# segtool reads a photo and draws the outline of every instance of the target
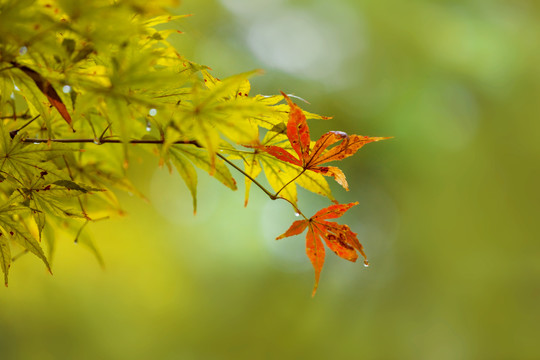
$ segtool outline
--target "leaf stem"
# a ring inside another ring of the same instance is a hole
[[[29,252],[29,251],[30,250],[26,249],[24,250],[18,254],[12,257],[11,261],[13,262],[17,260],[21,257]]]
[[[72,172],[68,162],[65,155],[62,155],[63,159],[70,178],[73,182],[75,179]],[[83,214],[83,215],[87,220],[90,219],[85,209],[80,196],[77,197],[77,198],[79,205],[80,208]],[[79,234],[78,233],[76,240],[77,240]]]
[[[303,168],[301,172],[296,176],[284,185],[280,190],[276,192],[275,196],[277,197],[281,191],[285,189],[287,186],[293,182],[299,177],[306,171],[306,168]]]
[[[301,215],[305,220],[309,220],[308,219],[300,210],[293,202],[288,199],[287,199],[283,197],[278,196],[277,199],[282,199],[290,203],[293,207],[297,214]]]

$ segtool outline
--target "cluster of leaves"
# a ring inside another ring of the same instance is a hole
[[[95,246],[82,230],[86,225],[121,210],[111,187],[139,193],[124,175],[134,151],[150,151],[158,156],[160,164],[178,171],[192,194],[194,211],[197,205],[197,167],[206,171],[230,189],[236,190],[236,183],[229,170],[233,168],[244,175],[246,183],[245,202],[247,206],[251,184],[255,184],[271,198],[286,200],[305,220],[295,222],[282,237],[299,234],[307,228],[307,253],[315,268],[316,288],[324,260],[323,238],[329,248],[345,259],[355,261],[359,253],[366,257],[356,236],[347,226],[325,221],[340,216],[355,204],[339,205],[335,200],[324,176],[330,176],[348,190],[345,175],[338,167],[320,165],[351,156],[366,143],[383,139],[328,131],[316,142],[311,141],[306,119],[327,119],[302,110],[285,94],[270,96],[250,95],[249,77],[259,71],[240,74],[221,80],[211,76],[208,67],[191,62],[181,55],[166,39],[180,32],[174,29],[184,16],[171,15],[167,9],[177,5],[174,0],[147,1],[143,0],[0,0],[0,172],[0,262],[6,284],[14,246],[37,255],[48,268],[59,232],[66,232],[89,246],[100,258]],[[307,219],[298,207],[296,185],[322,195],[336,203]],[[272,189],[265,188],[257,179],[263,172]],[[41,246],[42,238],[48,245],[47,256]],[[135,147],[130,144],[147,144]]]

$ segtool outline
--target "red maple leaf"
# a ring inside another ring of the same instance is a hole
[[[358,259],[358,253],[364,257],[364,264],[368,267],[368,262],[362,246],[357,238],[357,234],[353,232],[347,225],[343,225],[328,221],[326,220],[340,217],[353,206],[357,205],[358,202],[346,204],[338,204],[332,205],[319,211],[308,220],[301,220],[295,221],[285,233],[276,238],[276,240],[291,236],[300,234],[308,227],[308,231],[306,237],[306,252],[315,270],[315,283],[312,295],[315,295],[318,285],[320,274],[324,263],[325,255],[325,249],[321,237],[327,246],[339,256],[347,260],[354,262]]]
[[[55,107],[65,121],[71,126],[72,120],[70,115],[65,105],[54,88],[51,83],[47,80],[40,74],[34,70],[26,66],[18,64],[19,63],[12,62],[12,64],[23,72],[29,77],[30,77],[38,88],[47,98],[52,106]]]
[[[261,149],[281,160],[301,167],[305,170],[309,170],[320,173],[326,176],[331,176],[348,191],[348,185],[344,174],[339,168],[332,166],[319,166],[322,164],[332,161],[341,160],[353,155],[364,145],[368,143],[388,139],[388,137],[372,137],[357,135],[349,135],[340,131],[330,131],[321,136],[315,143],[311,149],[310,146],[311,140],[308,127],[304,113],[297,105],[293,103],[287,95],[282,92],[290,107],[289,119],[287,125],[287,136],[292,147],[296,153],[297,157],[286,150],[278,146],[265,146]],[[328,147],[340,141],[339,144],[329,149]]]

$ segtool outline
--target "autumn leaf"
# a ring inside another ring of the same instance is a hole
[[[332,201],[335,201],[329,186],[323,175],[316,172],[307,172],[299,166],[281,160],[260,149],[266,146],[279,146],[292,151],[290,144],[284,144],[285,141],[288,142],[288,138],[283,134],[280,125],[267,132],[261,143],[250,145],[244,145],[244,147],[252,148],[253,152],[240,151],[232,147],[228,147],[224,150],[230,154],[229,159],[235,159],[242,160],[246,174],[254,179],[263,172],[269,184],[277,195],[295,204],[298,201],[296,184],[309,191],[326,197]],[[246,178],[246,190],[245,205],[247,203],[251,181],[247,176]],[[287,130],[283,123],[283,133]]]
[[[283,96],[287,101],[290,108],[289,117],[287,124],[287,137],[296,155],[291,154],[288,150],[280,146],[264,146],[262,149],[273,156],[281,160],[303,168],[305,170],[310,170],[326,176],[331,176],[348,191],[348,186],[345,175],[339,168],[332,166],[321,167],[320,165],[328,162],[342,160],[353,155],[363,146],[368,143],[388,139],[388,137],[372,137],[357,135],[349,135],[340,131],[330,131],[320,137],[311,148],[311,140],[305,114],[297,105],[292,102],[288,96],[282,93]],[[341,143],[329,149],[328,147],[337,143]]]
[[[315,295],[318,286],[320,275],[325,259],[325,249],[322,240],[326,243],[327,247],[340,257],[355,263],[358,258],[358,254],[362,255],[364,259],[364,265],[368,267],[368,262],[363,247],[357,238],[357,234],[353,232],[347,225],[343,225],[326,220],[340,217],[352,207],[358,204],[358,202],[346,204],[338,204],[332,205],[319,211],[309,219],[295,221],[285,233],[277,237],[276,240],[300,234],[308,227],[308,231],[306,237],[306,253],[314,268],[315,272],[315,283],[312,295]]]
[[[40,91],[46,96],[52,106],[56,108],[65,121],[71,126],[72,120],[70,115],[65,105],[62,100],[57,93],[51,83],[47,80],[40,74],[34,70],[26,66],[22,65],[12,62],[12,65],[16,67],[26,74],[27,76],[31,78]]]

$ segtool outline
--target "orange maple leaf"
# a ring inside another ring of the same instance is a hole
[[[282,92],[290,107],[289,119],[287,125],[287,136],[292,147],[298,157],[296,157],[286,150],[278,146],[264,146],[262,149],[273,156],[281,160],[301,167],[305,170],[309,170],[320,173],[326,176],[332,176],[341,185],[347,190],[349,190],[345,175],[339,168],[332,166],[319,166],[322,164],[332,161],[341,160],[353,155],[364,145],[368,143],[388,139],[390,137],[372,137],[357,135],[349,135],[344,132],[338,131],[331,131],[324,134],[317,140],[312,148],[310,148],[311,140],[307,123],[306,118],[302,110],[294,103],[290,99],[287,95]],[[342,142],[328,150],[328,147],[340,141]]]
[[[295,221],[285,233],[277,237],[276,240],[291,236],[300,234],[308,227],[308,231],[306,237],[306,253],[310,260],[315,270],[315,283],[312,295],[315,295],[318,286],[320,274],[324,263],[325,255],[325,249],[321,238],[325,240],[326,245],[340,257],[350,261],[355,262],[358,258],[358,253],[363,256],[365,266],[369,265],[363,247],[357,238],[357,234],[353,232],[347,225],[343,225],[328,221],[326,220],[340,217],[352,207],[358,204],[358,202],[346,204],[338,204],[332,205],[319,211],[308,220],[301,220]]]

